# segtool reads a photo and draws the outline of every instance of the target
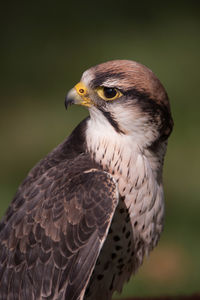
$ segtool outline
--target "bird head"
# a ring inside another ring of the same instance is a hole
[[[150,146],[155,145],[159,140],[165,141],[172,131],[173,123],[171,115],[169,102],[167,94],[161,83],[151,70],[139,63],[127,60],[114,60],[93,67],[84,72],[79,83],[67,94],[65,101],[66,108],[71,104],[77,104],[85,106],[89,109],[90,115],[95,120],[113,127],[116,132],[122,135],[134,136],[136,140],[142,137],[146,146]]]

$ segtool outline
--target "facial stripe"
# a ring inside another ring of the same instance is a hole
[[[111,113],[108,111],[104,110],[104,108],[102,107],[98,107],[100,106],[96,107],[102,112],[104,116],[112,126],[115,130],[117,132],[121,134],[126,134],[120,129],[119,125],[113,117]]]
[[[130,89],[129,89],[125,91],[124,90],[124,95],[128,96],[128,97],[133,99],[136,98],[139,100],[146,100],[144,99],[150,100],[151,98],[147,93],[139,91],[138,89],[134,88]]]

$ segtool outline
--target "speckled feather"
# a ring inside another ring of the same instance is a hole
[[[71,157],[73,150],[68,144],[74,145],[72,139],[77,137],[75,133],[73,138],[69,138],[67,142],[60,146],[34,169],[30,173],[20,188],[1,224],[0,239],[1,243],[0,262],[0,299],[81,299],[101,248],[107,233],[118,199],[116,184],[109,174],[98,169],[96,164],[92,162],[88,154],[82,153],[75,153],[76,158],[67,159],[64,154],[65,150],[69,151]]]
[[[129,61],[112,61],[92,68],[83,73],[82,80],[88,90],[88,95],[93,101],[94,105],[89,108],[90,117],[80,123],[67,140],[61,144],[35,166],[21,185],[0,225],[0,300],[26,299],[110,300],[115,290],[121,291],[123,285],[138,268],[142,264],[144,255],[154,248],[158,241],[163,226],[164,206],[162,179],[162,170],[167,141],[173,126],[167,94],[158,79],[150,70],[138,63]],[[98,85],[119,88],[123,96],[118,100],[106,102],[96,96],[94,92]]]

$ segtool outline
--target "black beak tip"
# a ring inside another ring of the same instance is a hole
[[[66,111],[70,105],[71,106],[74,102],[75,101],[67,96],[69,95],[66,95],[65,100],[65,105]]]

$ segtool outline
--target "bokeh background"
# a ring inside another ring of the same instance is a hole
[[[18,186],[32,166],[65,138],[72,130],[88,113],[85,109],[75,106],[66,112],[64,106],[64,98],[68,90],[79,81],[82,72],[90,66],[113,59],[131,59],[141,62],[153,70],[167,89],[170,99],[175,125],[169,144],[164,171],[166,210],[165,229],[158,247],[146,261],[137,275],[124,287],[122,296],[139,296],[189,294],[198,292],[200,280],[200,195],[199,159],[200,153],[200,101],[199,92],[200,82],[199,78],[200,60],[200,18],[198,1],[176,1],[172,4],[162,1],[137,2],[133,1],[79,1],[50,1],[6,1],[1,3],[1,52],[0,133],[0,217],[5,212]]]

